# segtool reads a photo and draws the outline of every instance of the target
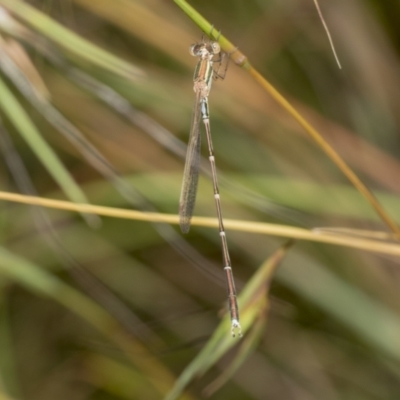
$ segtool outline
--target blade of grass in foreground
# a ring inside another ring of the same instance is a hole
[[[142,71],[129,63],[102,49],[84,39],[61,25],[48,16],[25,2],[18,0],[0,0],[0,6],[4,6],[8,10],[12,12],[27,24],[31,26],[43,35],[60,46],[77,55],[82,59],[88,62],[99,66],[114,73],[129,79],[134,79],[144,75]]]
[[[209,397],[213,394],[225,384],[227,383],[258,345],[266,328],[268,313],[268,309],[267,298],[265,297],[266,306],[264,313],[260,313],[259,317],[254,323],[241,344],[237,354],[233,360],[214,381],[204,388],[203,392],[206,397]]]
[[[177,380],[174,387],[164,400],[173,400],[178,398],[182,392],[194,378],[202,375],[210,368],[234,346],[239,343],[244,347],[238,354],[233,366],[223,378],[221,382],[235,372],[253,347],[254,348],[261,334],[260,328],[265,326],[267,311],[268,313],[268,292],[272,276],[282,260],[288,251],[293,246],[294,241],[290,240],[283,246],[276,251],[268,260],[263,263],[243,289],[238,299],[239,307],[241,311],[241,324],[244,337],[242,341],[233,340],[229,333],[230,331],[230,317],[227,313],[224,318],[204,348],[198,355],[186,368]],[[250,331],[256,327],[256,331],[248,335],[245,333]]]
[[[354,186],[366,199],[375,210],[382,220],[396,235],[400,240],[400,229],[397,225],[380,204],[374,195],[340,156],[311,124],[294,108],[276,88],[272,85],[252,66],[247,57],[228,40],[191,6],[184,0],[173,0],[202,30],[214,40],[218,41],[224,51],[229,54],[231,59],[238,65],[249,72],[249,73],[260,85],[267,92],[291,115],[331,160],[342,172]]]
[[[339,245],[352,248],[361,249],[365,251],[400,256],[400,246],[397,244],[382,242],[381,240],[370,240],[343,234],[335,234],[318,230],[312,231],[306,229],[291,226],[226,219],[225,226],[231,230],[276,236],[304,240],[311,240],[317,242]],[[179,224],[179,217],[175,215],[124,209],[92,205],[88,204],[77,204],[65,201],[55,200],[51,199],[5,192],[0,191],[0,200],[11,201],[20,203],[78,212],[87,213],[91,213],[104,216],[142,221],[160,222],[172,224]],[[193,217],[192,221],[192,225],[217,228],[218,224],[216,218],[200,217]]]

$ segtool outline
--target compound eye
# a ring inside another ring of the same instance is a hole
[[[195,43],[197,44],[192,44],[189,49],[190,54],[193,56],[199,56],[201,48],[201,46],[203,45]]]
[[[216,54],[217,54],[221,52],[221,48],[218,42],[212,42],[211,47],[212,45],[213,53]]]

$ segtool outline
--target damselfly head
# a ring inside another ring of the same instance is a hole
[[[206,42],[192,44],[189,49],[190,54],[193,56],[199,57],[219,54],[221,50],[219,43],[214,41],[209,41],[211,42],[205,43]]]

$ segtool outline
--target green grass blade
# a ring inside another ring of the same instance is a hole
[[[71,201],[78,203],[87,203],[88,201],[85,195],[64,166],[56,154],[41,136],[33,123],[23,108],[0,77],[0,106],[9,119],[34,152],[51,175]],[[95,224],[98,219],[91,216],[89,221]]]
[[[267,295],[271,279],[274,272],[294,242],[290,241],[280,248],[265,262],[260,267],[242,291],[238,299],[241,316],[240,320],[242,329],[244,335],[252,328],[255,322],[265,317],[268,306]],[[203,374],[234,346],[239,342],[230,336],[230,317],[227,313],[209,341],[204,348],[198,355],[186,368],[177,380],[174,387],[164,400],[173,400],[178,398],[182,392],[192,379]],[[250,335],[249,339],[244,343],[245,347],[252,347],[258,335]],[[239,352],[238,360],[243,363],[244,359]],[[244,354],[249,354],[245,349]]]
[[[295,263],[288,263],[278,271],[276,279],[318,306],[353,331],[365,342],[399,362],[400,358],[400,316],[381,302],[372,298],[358,288],[345,281],[327,269],[319,265],[314,261],[297,253]]]
[[[76,54],[82,59],[88,62],[99,66],[121,76],[131,79],[143,76],[143,72],[129,63],[87,41],[81,37],[58,23],[54,20],[25,2],[18,0],[0,0],[0,5],[6,8],[25,22],[52,41],[72,53]]]
[[[222,374],[218,377],[204,389],[204,394],[209,397],[230,380],[230,379],[245,361],[252,352],[256,349],[265,330],[267,321],[268,305],[269,304],[266,295],[264,299],[265,305],[265,312],[261,313],[254,323],[247,335],[244,337],[240,347],[235,357],[222,373]]]
[[[105,316],[105,312],[91,300],[46,271],[41,269],[34,264],[12,253],[4,248],[0,247],[0,273],[10,279],[17,282],[31,291],[41,295],[45,295],[53,299],[66,306],[72,311],[79,315],[92,324],[97,327],[102,327]]]
[[[84,377],[94,386],[110,394],[112,398],[129,400],[138,398],[151,399],[159,398],[157,392],[148,385],[146,375],[126,364],[122,362],[100,354],[89,354],[84,357],[84,367],[87,371],[91,371]]]

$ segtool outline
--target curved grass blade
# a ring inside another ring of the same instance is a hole
[[[4,7],[32,27],[52,41],[68,51],[77,55],[82,59],[92,64],[98,65],[102,68],[129,79],[134,79],[144,75],[142,71],[129,63],[102,49],[93,44],[54,21],[54,20],[25,2],[18,0],[0,0],[0,6]]]
[[[291,240],[276,251],[268,260],[263,263],[251,279],[243,289],[238,299],[239,306],[241,310],[241,325],[244,336],[253,327],[256,322],[264,319],[268,309],[268,301],[267,296],[272,276],[282,260],[295,241]],[[172,400],[177,399],[185,388],[193,379],[202,375],[210,368],[234,346],[237,342],[228,334],[231,321],[230,317],[227,313],[224,318],[204,348],[190,364],[185,369],[177,380],[172,390],[164,400]],[[251,336],[244,342],[245,348],[238,356],[237,362],[237,366],[244,361],[243,355],[247,355],[261,333],[256,330],[256,334]]]
[[[34,152],[45,167],[67,196],[72,201],[78,203],[87,203],[88,201],[85,195],[73,178],[61,162],[56,154],[41,136],[33,123],[23,108],[0,77],[0,106],[9,119]],[[96,226],[99,222],[99,218],[92,215],[86,218],[90,225]]]
[[[258,345],[266,328],[268,311],[268,301],[266,295],[264,299],[265,305],[265,312],[260,313],[259,317],[254,322],[254,324],[244,338],[235,357],[222,373],[212,382],[208,386],[204,388],[203,392],[206,397],[209,397],[222,387],[236,372]]]
[[[283,284],[320,308],[358,336],[361,340],[372,348],[385,354],[397,364],[400,360],[400,317],[399,313],[383,302],[368,294],[345,280],[335,273],[330,271],[325,265],[321,265],[311,258],[297,252],[292,254],[297,262],[289,263],[277,272],[276,280]]]

